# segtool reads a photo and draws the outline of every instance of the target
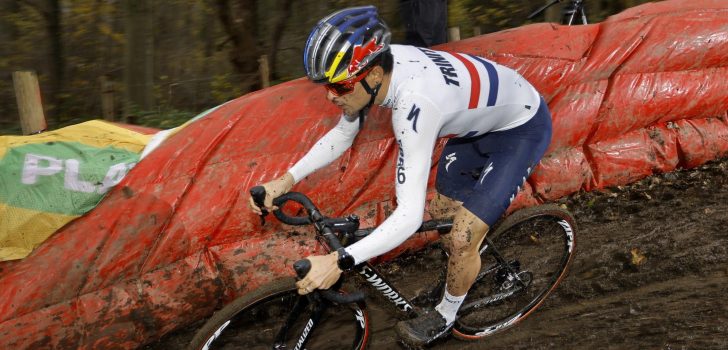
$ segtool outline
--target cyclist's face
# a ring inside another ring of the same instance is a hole
[[[343,93],[337,96],[336,92],[329,89],[327,89],[327,99],[339,107],[346,114],[350,116],[355,116],[363,108],[367,105],[370,99],[370,95],[366,91],[360,82],[356,82],[353,86],[353,90],[348,93]],[[376,67],[364,77],[371,88],[381,81],[381,75],[379,71],[382,68]]]

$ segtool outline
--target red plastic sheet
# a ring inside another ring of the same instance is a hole
[[[134,348],[209,315],[215,307],[281,276],[292,274],[290,263],[305,255],[322,250],[307,229],[285,227],[271,217],[265,227],[247,208],[247,188],[280,175],[338,120],[338,108],[326,101],[324,90],[301,79],[243,96],[224,105],[178,133],[138,165],[92,212],[64,227],[26,259],[0,265],[0,349],[66,348],[75,349]],[[593,25],[568,27],[551,24],[537,24],[445,45],[440,48],[481,55],[518,69],[541,91],[553,111],[554,139],[548,153],[510,209],[536,204],[578,191],[624,184],[656,172],[696,166],[709,160],[728,155],[728,3],[721,0],[677,0],[646,4]],[[327,215],[358,214],[366,226],[379,224],[395,207],[393,184],[396,149],[386,111],[376,109],[353,146],[339,160],[300,183],[295,189],[309,194]],[[421,233],[382,259],[419,247],[437,237]]]

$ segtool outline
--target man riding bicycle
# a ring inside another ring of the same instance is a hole
[[[489,229],[505,211],[543,155],[551,139],[551,116],[546,103],[530,83],[513,70],[477,56],[399,45],[390,45],[390,31],[373,6],[342,9],[322,19],[309,35],[304,52],[304,66],[310,81],[325,84],[328,99],[342,109],[343,113],[337,125],[325,135],[284,175],[263,185],[267,193],[264,205],[269,210],[274,210],[273,199],[289,191],[298,181],[335,160],[353,143],[368,110],[374,104],[391,109],[392,127],[399,151],[395,174],[397,208],[373,233],[356,243],[324,256],[309,256],[311,270],[297,285],[300,294],[306,294],[316,289],[327,289],[338,280],[341,272],[394,249],[416,231],[423,219],[432,153],[438,137],[449,137],[438,164],[436,183],[437,194],[430,203],[430,213],[435,220],[454,216],[452,233],[442,236],[449,253],[446,286],[441,302],[432,310],[415,319],[399,322],[395,329],[404,342],[414,346],[423,346],[449,333],[459,309],[480,269],[479,247]],[[250,197],[249,205],[254,212],[261,214],[261,210]]]

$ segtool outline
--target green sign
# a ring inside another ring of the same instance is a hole
[[[0,161],[0,200],[10,206],[68,215],[81,215],[94,208],[110,188],[119,183],[128,172],[139,161],[139,155],[133,152],[112,147],[98,148],[74,142],[49,142],[45,143],[25,145],[11,148]]]

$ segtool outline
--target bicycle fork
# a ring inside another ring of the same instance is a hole
[[[285,341],[287,335],[293,324],[305,308],[307,303],[305,301],[308,299],[312,299],[317,297],[316,295],[312,295],[308,298],[302,297],[298,298],[291,312],[288,316],[285,323],[281,328],[276,336],[273,349],[287,349]],[[311,304],[313,308],[311,315],[306,323],[304,328],[296,343],[294,350],[300,350],[304,348],[312,331],[318,324],[323,314],[328,307],[328,304],[319,300],[315,302],[311,300]]]

